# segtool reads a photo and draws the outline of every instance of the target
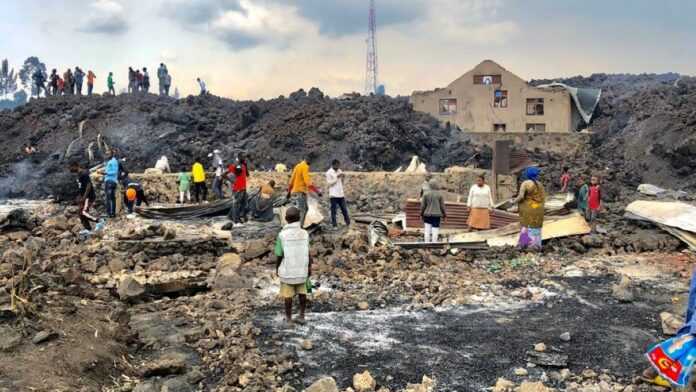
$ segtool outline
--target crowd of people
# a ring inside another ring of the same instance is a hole
[[[74,69],[69,68],[61,75],[55,67],[48,76],[42,69],[36,69],[31,76],[33,85],[33,94],[40,98],[42,91],[44,96],[75,95],[83,95],[83,88],[86,80],[86,95],[91,96],[94,92],[95,81],[98,76],[91,70],[85,72],[77,65]],[[149,93],[151,85],[150,77],[147,67],[138,68],[128,67],[128,76],[127,93]],[[165,63],[161,63],[157,69],[158,87],[158,95],[163,96],[169,96],[172,83],[172,77]],[[115,89],[116,85],[113,72],[109,72],[106,82],[106,94],[116,95]],[[196,81],[200,89],[200,94],[205,95],[209,93],[204,81],[199,76]]]

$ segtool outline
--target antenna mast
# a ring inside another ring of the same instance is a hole
[[[377,92],[378,71],[376,45],[376,27],[375,4],[375,0],[370,0],[370,4],[368,26],[367,51],[366,62],[365,91],[365,95],[374,94]]]

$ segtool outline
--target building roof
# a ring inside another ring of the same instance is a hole
[[[570,94],[577,109],[586,124],[588,124],[592,118],[595,109],[599,102],[601,95],[601,90],[592,88],[578,88],[557,82],[549,84],[536,86],[539,88],[557,88],[559,87],[565,89]]]

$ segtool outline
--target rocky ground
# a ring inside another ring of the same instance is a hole
[[[492,387],[498,392],[563,390],[589,392],[653,390],[634,377],[646,365],[643,355],[646,346],[670,333],[671,324],[662,320],[661,313],[682,315],[690,272],[696,258],[675,241],[652,234],[636,239],[618,234],[597,234],[551,241],[542,255],[521,254],[510,247],[478,251],[414,250],[368,246],[365,226],[358,224],[333,233],[321,227],[311,235],[315,286],[306,325],[287,326],[283,323],[271,247],[278,226],[250,225],[231,233],[223,231],[224,219],[189,222],[160,222],[122,217],[108,222],[106,229],[91,238],[79,238],[80,226],[72,208],[54,204],[33,204],[25,210],[14,210],[2,225],[0,271],[0,351],[0,390],[73,391],[403,391],[477,391]]]

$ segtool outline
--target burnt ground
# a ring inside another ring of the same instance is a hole
[[[568,367],[575,373],[589,367],[596,370],[608,369],[617,376],[629,378],[645,365],[642,352],[659,337],[660,324],[655,307],[669,301],[669,293],[656,294],[651,288],[636,292],[638,300],[632,303],[622,303],[611,297],[611,285],[618,279],[613,276],[554,279],[565,289],[555,290],[558,295],[548,297],[543,303],[531,304],[512,302],[506,298],[491,306],[461,306],[411,311],[391,307],[363,312],[358,311],[309,313],[307,325],[281,329],[280,308],[266,310],[257,316],[256,323],[263,330],[258,342],[265,353],[277,352],[279,340],[283,342],[281,350],[295,351],[304,366],[304,374],[291,382],[297,387],[308,385],[322,375],[329,375],[338,380],[350,380],[353,374],[368,368],[380,385],[394,389],[404,387],[407,382],[417,382],[418,375],[427,374],[435,377],[441,391],[478,391],[494,384],[499,376],[515,380],[513,369],[524,366],[528,363],[526,352],[533,349],[534,343],[545,342],[548,352],[568,355]],[[298,344],[304,339],[311,339],[314,347],[312,351],[303,351]],[[537,367],[530,369],[530,376],[555,369]],[[573,339],[568,343],[562,342],[558,336],[569,331]]]

